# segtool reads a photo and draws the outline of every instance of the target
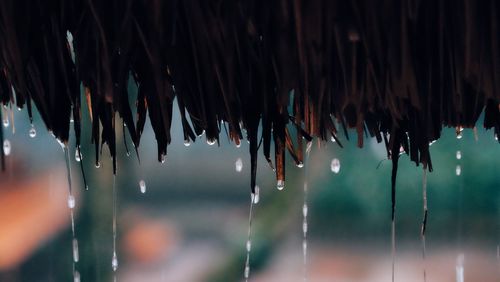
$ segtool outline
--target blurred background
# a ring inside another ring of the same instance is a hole
[[[250,202],[250,166],[247,142],[237,148],[221,133],[220,145],[208,146],[203,135],[188,147],[184,145],[178,112],[174,112],[172,139],[165,164],[157,163],[156,142],[150,124],[146,124],[139,151],[140,165],[133,151],[127,157],[120,125],[118,131],[118,171],[116,176],[118,225],[117,252],[119,264],[115,280],[124,282],[141,281],[243,281]],[[261,200],[253,209],[251,266],[250,281],[303,281],[302,228],[303,184],[308,180],[308,281],[391,281],[390,182],[392,163],[387,160],[385,146],[369,139],[361,150],[340,134],[344,149],[332,142],[314,142],[308,162],[304,168],[295,167],[289,157],[285,190],[277,191],[274,174],[260,153],[258,173]],[[444,129],[442,138],[431,146],[434,171],[428,174],[427,186],[429,213],[427,228],[427,258],[423,263],[420,235],[422,216],[422,191],[423,169],[410,162],[406,155],[401,156],[397,184],[396,262],[395,267],[396,281],[423,281],[423,267],[427,272],[427,281],[461,281],[457,274],[463,266],[463,281],[500,281],[500,147],[492,132],[483,130],[478,122],[477,141],[472,129],[465,129],[461,139],[456,139],[455,129]],[[73,277],[70,212],[67,206],[68,186],[64,152],[35,114],[36,138],[30,138],[28,112],[14,110],[8,126],[4,128],[4,137],[10,141],[11,151],[6,160],[7,170],[0,176],[0,281],[71,281]],[[112,281],[112,169],[107,146],[103,149],[100,169],[94,166],[94,146],[90,144],[89,118],[83,110],[82,156],[89,189],[84,191],[79,163],[75,159],[74,139],[70,140],[71,172],[75,199],[75,230],[79,243],[79,261],[75,266],[84,281]],[[330,164],[335,157],[340,161],[340,172],[333,173]],[[146,191],[141,194],[140,180],[145,181]],[[242,170],[237,169],[240,158]],[[455,170],[460,165],[460,176]]]

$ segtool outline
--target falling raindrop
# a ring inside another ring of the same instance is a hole
[[[463,253],[462,253],[458,255],[456,262],[456,282],[464,282],[464,261],[465,257]]]
[[[140,180],[139,183],[139,185],[141,193],[143,193],[143,195],[146,191],[146,184],[144,180]]]
[[[457,151],[456,152],[456,159],[459,160],[462,158],[462,155],[460,150],[459,150]]]
[[[281,191],[282,190],[284,189],[285,185],[285,184],[284,180],[279,179],[277,182],[277,189]]]
[[[9,121],[8,114],[6,114],[3,119],[3,125],[5,128],[9,127],[10,123]]]
[[[77,271],[75,271],[74,274],[74,282],[79,282],[81,281],[80,277],[80,273]]]
[[[461,139],[463,136],[463,127],[460,126],[456,128],[456,137],[457,139]]]
[[[207,144],[211,146],[215,144],[216,143],[216,139],[207,139]]]
[[[113,271],[116,272],[118,268],[118,259],[116,254],[114,251],[111,264],[112,266]]]
[[[80,147],[78,146],[75,151],[75,159],[78,163],[79,162],[81,161],[83,157],[81,153]]]
[[[79,261],[79,257],[78,240],[75,238],[74,237],[72,242],[73,250],[73,259],[75,263]]]
[[[29,131],[29,137],[31,138],[35,138],[37,133],[35,128],[34,125],[31,125],[31,127]]]
[[[457,164],[456,169],[455,171],[457,176],[460,176],[461,174],[461,167],[462,166],[458,165]]]
[[[192,144],[191,143],[189,139],[185,139],[187,140],[184,140],[184,146],[188,147]]]
[[[338,174],[340,170],[340,161],[336,158],[334,158],[331,162],[331,171],[335,173],[336,174]]]
[[[9,156],[11,152],[11,145],[10,141],[6,139],[5,141],[4,139],[3,146],[3,151],[5,156]]]
[[[423,274],[424,278],[424,282],[426,281],[426,266],[425,262],[426,258],[426,240],[425,236],[427,219],[428,214],[427,199],[427,170],[428,169],[424,168],[423,173],[423,182],[422,186],[423,200],[423,216],[421,228],[421,233],[422,253],[422,257],[424,265]]]
[[[238,158],[235,163],[235,169],[237,172],[241,172],[243,167],[243,163],[241,158]]]
[[[75,200],[74,196],[70,194],[68,197],[67,202],[67,204],[70,209],[74,209],[75,207]]]

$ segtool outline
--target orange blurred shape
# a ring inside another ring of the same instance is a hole
[[[157,261],[161,259],[169,253],[173,248],[176,240],[175,238],[175,229],[163,221],[148,220],[145,219],[138,221],[129,228],[124,237],[124,246],[129,258],[137,261],[141,263],[147,263]]]
[[[41,246],[58,232],[67,226],[70,218],[66,200],[68,195],[64,169],[59,169],[44,173],[28,179],[21,177],[16,177],[17,181],[1,181],[0,186],[0,270],[5,270],[13,268],[25,260]]]

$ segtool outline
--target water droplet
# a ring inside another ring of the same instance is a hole
[[[239,143],[236,143],[236,148],[240,148],[241,146],[241,142],[237,142]]]
[[[431,146],[438,140],[431,140],[433,141],[429,142],[429,146]]]
[[[75,238],[74,237],[72,242],[73,250],[73,259],[75,263],[79,261],[79,255],[78,244],[78,240]]]
[[[74,274],[74,282],[79,282],[81,281],[80,277],[80,273],[77,271],[75,271]]]
[[[332,135],[331,137],[331,142],[335,143],[336,141],[334,137]]]
[[[8,117],[9,116],[5,116],[3,120],[3,125],[5,128],[9,127],[10,123]]]
[[[238,158],[235,163],[235,169],[237,172],[241,172],[243,167],[242,159],[240,158]]]
[[[277,183],[277,189],[281,191],[282,190],[284,189],[285,185],[285,184],[284,180],[278,180]]]
[[[307,221],[304,220],[302,227],[303,232],[304,234],[307,233],[308,229],[308,225]]]
[[[56,139],[58,143],[61,147],[64,151],[65,145],[60,139],[56,138]]]
[[[96,168],[100,168],[101,167],[101,163],[98,161],[95,165]]]
[[[302,213],[303,211],[303,216],[306,217],[307,217],[308,212],[308,208],[307,204],[304,204],[303,206]]]
[[[246,248],[247,252],[250,252],[251,250],[251,241],[249,240],[247,240],[246,244]]]
[[[298,168],[303,168],[304,166],[303,162],[300,162],[296,164]]]
[[[207,139],[207,144],[211,146],[215,144],[216,143],[216,139]]]
[[[74,123],[74,120],[73,116],[70,116],[70,123]]]
[[[499,135],[495,134],[495,137],[494,137],[497,142],[498,140],[498,136]]]
[[[462,156],[462,155],[460,150],[459,150],[457,151],[456,152],[456,159],[460,160]]]
[[[463,137],[462,132],[458,132],[460,133],[457,133],[456,137],[457,139],[461,139]]]
[[[184,139],[184,146],[189,147],[191,144],[190,140],[186,139],[185,141]]]
[[[67,201],[68,207],[71,209],[75,208],[75,199],[73,195],[69,195]]]
[[[116,271],[118,268],[118,259],[116,253],[113,253],[112,261],[111,263],[113,271]]]
[[[10,141],[6,139],[5,141],[4,139],[3,146],[3,151],[5,156],[9,156],[11,152],[11,145]]]
[[[312,148],[312,141],[308,141],[310,142],[307,142],[306,147],[306,153],[309,154]]]
[[[459,165],[456,166],[456,171],[455,171],[457,176],[460,176],[461,174],[461,166]]]
[[[80,162],[83,157],[82,155],[79,147],[77,147],[75,151],[75,160],[78,162]]]
[[[160,158],[160,161],[162,164],[165,163],[166,159],[166,155],[164,154],[162,154]]]
[[[254,190],[256,191],[253,193],[252,194],[252,200],[254,204],[258,204],[260,200],[260,190],[259,186],[256,185]]]
[[[139,183],[139,185],[141,193],[143,193],[143,195],[146,191],[146,184],[144,180],[140,180]]]
[[[302,245],[303,251],[304,256],[307,252],[307,240],[305,239],[303,239]]]
[[[250,267],[247,265],[246,267],[245,265],[244,276],[247,280],[248,279],[250,271]]]
[[[331,162],[331,171],[335,173],[336,174],[338,174],[340,170],[340,161],[336,158],[334,158]]]

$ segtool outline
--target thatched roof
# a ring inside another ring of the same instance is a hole
[[[303,162],[303,141],[316,137],[326,140],[347,128],[357,128],[357,144],[362,147],[365,134],[386,144],[388,156],[394,163],[393,184],[395,180],[399,150],[402,146],[413,161],[432,169],[428,143],[439,138],[442,126],[473,127],[482,111],[486,110],[484,126],[500,131],[500,60],[499,51],[500,5],[497,1],[453,0],[430,0],[338,1],[334,0],[218,1],[188,0],[149,1],[143,0],[1,0],[0,5],[0,98],[4,104],[14,103],[19,107],[27,107],[30,116],[34,104],[47,127],[60,140],[68,140],[71,115],[77,145],[88,140],[80,140],[82,110],[90,111],[97,163],[101,144],[106,143],[115,159],[115,123],[116,113],[123,120],[136,147],[140,145],[141,134],[148,114],[156,136],[159,161],[166,155],[171,138],[170,131],[174,97],[180,109],[185,140],[193,140],[204,132],[210,142],[218,140],[222,127],[227,127],[227,134],[237,145],[244,138],[249,139],[252,168],[252,189],[255,184],[257,152],[261,145],[266,159],[275,167],[278,180],[285,180],[285,150],[298,165]],[[136,101],[131,101],[129,90],[135,86],[138,92]],[[271,145],[275,145],[275,160],[271,161]]]

